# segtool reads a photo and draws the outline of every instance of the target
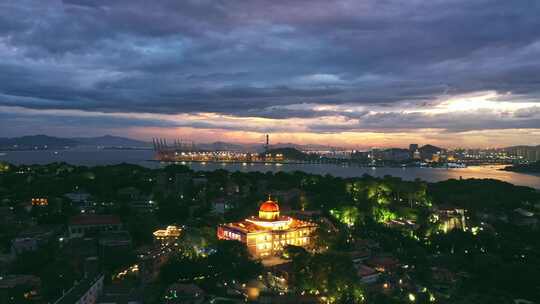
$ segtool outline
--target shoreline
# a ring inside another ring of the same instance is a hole
[[[531,175],[540,177],[540,172],[533,172],[525,171],[515,170],[511,170],[503,168],[497,170],[508,172],[523,174]]]
[[[540,189],[540,176],[530,174],[501,170],[504,165],[491,164],[470,166],[465,168],[423,167],[381,166],[376,167],[354,164],[326,164],[266,163],[246,163],[244,166],[242,162],[186,162],[185,165],[196,171],[210,171],[222,169],[232,172],[238,171],[243,172],[286,172],[301,171],[312,174],[323,175],[327,174],[338,177],[357,177],[365,174],[378,177],[392,176],[407,180],[421,179],[427,182],[436,182],[451,179],[496,179],[513,184]],[[102,150],[98,153],[94,150],[76,150],[56,152],[52,151],[37,151],[10,153],[0,157],[0,161],[6,162],[17,165],[47,164],[57,162],[64,162],[68,164],[82,166],[100,166],[115,165],[123,163],[132,164],[155,169],[174,163],[156,161],[152,152],[147,150]]]

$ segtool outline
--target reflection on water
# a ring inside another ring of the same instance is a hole
[[[224,163],[183,163],[195,170],[211,170],[222,169],[246,172],[252,171],[273,172],[283,171],[287,172],[296,170],[314,174],[329,174],[342,177],[353,177],[365,174],[380,177],[390,175],[409,180],[420,179],[433,182],[450,179],[484,178],[497,179],[518,185],[540,188],[540,176],[498,170],[502,166],[489,166],[447,169],[437,168],[368,168],[353,166],[342,166],[327,164],[318,164],[308,165],[288,164],[284,165],[268,164],[238,163],[234,164]],[[5,161],[17,164],[44,164],[54,162],[65,162],[77,165],[85,165],[90,166],[99,165],[116,164],[124,162],[155,168],[166,165],[161,163],[150,161],[153,157],[153,151],[147,150],[90,150],[52,151],[30,151],[8,152],[0,156],[0,161]]]
[[[447,169],[439,168],[369,168],[353,166],[339,166],[328,164],[316,164],[308,165],[286,164],[282,165],[274,164],[254,164],[251,166],[245,166],[241,164],[229,164],[225,167],[210,163],[203,165],[199,163],[187,163],[192,169],[205,171],[219,169],[225,169],[233,171],[240,171],[244,172],[257,171],[268,172],[266,171],[277,172],[282,171],[289,172],[297,170],[315,174],[329,174],[342,177],[350,177],[361,176],[365,174],[380,177],[387,175],[395,176],[407,180],[413,180],[417,178],[427,181],[433,182],[451,179],[485,178],[502,180],[514,184],[540,188],[540,176],[498,170],[503,166],[489,166]]]

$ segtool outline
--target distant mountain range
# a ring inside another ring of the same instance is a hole
[[[196,145],[199,149],[209,151],[241,151],[260,152],[264,152],[264,144],[260,143],[261,144],[246,144],[230,143],[219,141],[212,143],[196,143]],[[293,148],[297,150],[303,151],[307,151],[336,150],[342,150],[345,148],[336,147],[332,147],[325,145],[303,145],[291,143],[278,143],[276,144],[271,144],[269,148],[272,149],[289,148]]]
[[[202,150],[211,151],[241,151],[250,150],[250,147],[247,145],[237,144],[218,141],[219,142],[209,143],[202,143],[196,144],[197,147]]]
[[[151,147],[151,143],[132,139],[128,138],[108,135],[98,137],[89,137],[71,138],[81,145],[99,146],[110,147]]]
[[[269,153],[276,154],[282,154],[284,158],[284,159],[293,160],[315,160],[319,157],[314,155],[302,152],[295,148],[291,147],[284,147],[282,148],[277,148],[271,149],[267,152]]]
[[[348,150],[348,149],[341,147],[331,146],[327,145],[311,144],[303,145],[291,143],[277,143],[279,144],[271,145],[271,148],[277,149],[278,148],[294,148],[298,150],[305,151],[330,151],[334,150],[337,151],[344,150]]]
[[[79,143],[72,139],[61,138],[48,136],[44,135],[34,135],[30,136],[27,136],[11,138],[0,138],[0,148],[9,149],[16,149],[14,150],[36,147],[66,147],[75,146]]]
[[[538,150],[540,149],[540,145],[536,145],[536,146],[533,145],[529,146],[521,145],[519,146],[513,146],[504,148],[504,150],[508,151],[525,150]]]
[[[55,149],[60,149],[71,148],[81,146],[119,147],[143,147],[150,148],[152,143],[127,138],[108,135],[97,137],[64,138],[55,137],[44,135],[34,135],[30,136],[26,136],[10,138],[0,138],[0,150],[32,150]]]
[[[94,137],[85,137],[63,138],[44,135],[32,135],[12,138],[4,138],[0,137],[0,150],[22,150],[61,149],[85,146],[96,146],[108,148],[152,148],[152,143],[129,138],[109,135]],[[264,146],[262,143],[258,144],[242,144],[219,141],[211,143],[195,143],[199,149],[209,151],[225,150],[230,151],[243,151],[260,152],[264,151]],[[347,150],[344,148],[313,144],[303,145],[291,143],[279,143],[270,145],[270,149],[293,148],[302,151],[316,151]],[[426,145],[419,148],[420,152],[424,154],[432,154],[446,149],[430,145]],[[503,148],[505,150],[526,150],[540,150],[540,146],[516,146]]]
[[[27,136],[8,138],[0,138],[0,150],[32,150],[55,149],[64,149],[85,146],[96,146],[108,148],[151,148],[153,143],[123,137],[108,135],[97,137],[85,137],[63,138],[44,135]],[[265,149],[263,144],[242,144],[219,141],[211,143],[196,143],[197,147],[202,150],[213,151],[221,151],[225,150],[230,151],[244,151],[261,152]],[[290,143],[278,143],[270,146],[271,149],[288,148],[294,148],[301,151],[324,150],[339,150],[340,148],[321,145],[302,145]]]

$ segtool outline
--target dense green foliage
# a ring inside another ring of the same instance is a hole
[[[162,269],[160,277],[161,281],[166,285],[175,282],[194,282],[202,280],[222,283],[235,281],[242,282],[247,282],[262,273],[262,266],[259,262],[252,260],[246,248],[242,243],[235,241],[220,241],[216,243],[215,253],[205,256],[194,256],[178,255],[170,261]]]
[[[293,246],[289,246],[285,251],[286,255],[292,260],[293,268],[293,275],[296,289],[301,293],[314,294],[314,295],[323,294],[328,298],[331,303],[359,303],[363,301],[364,295],[362,287],[358,282],[357,276],[351,260],[346,254],[341,254],[333,252],[311,254],[301,248]]]
[[[208,288],[215,288],[221,283],[234,281],[247,282],[262,272],[261,264],[249,258],[244,246],[235,242],[223,242],[215,240],[215,228],[219,223],[243,219],[256,213],[259,203],[268,193],[296,189],[301,195],[285,204],[292,209],[318,211],[328,220],[321,223],[316,235],[316,253],[289,247],[286,253],[292,262],[295,279],[294,290],[325,294],[338,303],[355,303],[364,296],[369,303],[407,303],[407,293],[415,292],[417,304],[429,300],[430,293],[436,291],[447,296],[449,303],[493,303],[494,298],[504,301],[520,297],[531,299],[540,298],[537,275],[540,263],[538,229],[513,224],[512,217],[516,208],[534,211],[534,205],[540,203],[540,195],[537,190],[493,180],[450,180],[442,182],[405,181],[392,177],[376,178],[368,176],[353,178],[313,175],[300,172],[285,173],[237,172],[231,173],[224,170],[209,172],[195,172],[184,166],[171,166],[161,169],[151,169],[126,164],[90,168],[57,163],[44,166],[4,166],[0,176],[0,197],[2,206],[11,208],[20,222],[11,224],[0,223],[1,251],[8,252],[10,240],[26,226],[17,223],[32,220],[40,224],[66,225],[69,217],[77,213],[76,205],[63,194],[82,190],[91,194],[97,213],[119,215],[137,247],[152,244],[152,230],[171,224],[189,226],[189,238],[182,239],[181,254],[162,269],[158,291],[171,282],[197,282]],[[395,275],[429,290],[423,293],[413,288],[390,291],[386,294],[372,292],[359,285],[349,257],[345,254],[355,250],[355,242],[361,239],[377,241],[381,252],[390,253],[409,268]],[[20,256],[11,271],[40,275],[43,279],[46,299],[51,300],[81,275],[80,266],[64,262],[70,258],[55,244],[44,251]],[[467,218],[478,230],[442,232],[434,216],[435,210],[442,206],[468,209]],[[120,190],[133,187],[144,200],[152,200],[156,207],[155,212],[143,213],[132,205],[134,199]],[[106,269],[111,272],[133,261],[127,255],[105,260]],[[225,196],[232,206],[224,215],[212,213],[212,202]],[[442,292],[436,274],[440,269],[451,273],[455,281]],[[25,203],[34,197],[47,197],[50,205],[27,212]],[[481,225],[485,218],[490,219],[489,225]]]
[[[521,203],[526,202],[534,203],[538,201],[539,194],[537,190],[531,188],[513,185],[502,181],[486,179],[470,179],[468,180],[449,180],[442,182],[431,184],[429,188],[429,195],[439,204],[447,204],[453,206],[465,208],[472,211],[486,210],[497,211],[508,211],[519,207]]]

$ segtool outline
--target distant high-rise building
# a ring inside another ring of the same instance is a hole
[[[264,147],[265,153],[269,150],[269,134],[266,134],[265,137],[265,141],[266,139]]]
[[[540,159],[540,146],[514,146],[516,147],[511,147],[503,149],[508,153],[508,154],[519,158],[520,159],[531,162],[539,161]]]
[[[420,153],[418,149],[419,148],[418,144],[410,144],[409,146],[409,150],[410,158],[413,159],[417,160],[421,158],[420,155]]]

